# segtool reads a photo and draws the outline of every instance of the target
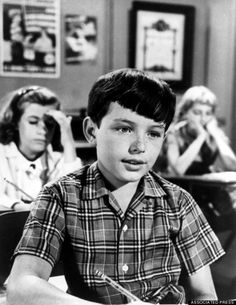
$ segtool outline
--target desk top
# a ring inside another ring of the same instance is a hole
[[[0,213],[5,212],[13,211],[13,210],[8,208],[3,205],[0,204]]]
[[[86,142],[84,141],[75,141],[75,148],[87,148],[85,149],[90,148],[94,148],[95,150],[95,144]]]
[[[212,173],[200,175],[185,175],[181,176],[169,175],[163,175],[164,178],[171,181],[172,180],[186,182],[202,183],[211,184],[236,184],[236,172],[226,171],[227,172]]]

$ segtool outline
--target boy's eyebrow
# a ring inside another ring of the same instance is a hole
[[[132,124],[133,124],[135,123],[127,119],[117,118],[119,119],[114,119],[114,122],[122,122]],[[165,123],[163,122],[155,122],[152,127],[163,128],[165,127]]]

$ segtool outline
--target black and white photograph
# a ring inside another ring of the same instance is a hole
[[[236,77],[236,0],[0,0],[0,305],[124,305],[181,304],[185,305],[206,304],[236,304]]]

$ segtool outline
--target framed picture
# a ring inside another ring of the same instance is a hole
[[[0,42],[0,76],[25,77],[56,78],[60,77],[60,1],[56,0],[46,0],[42,1],[34,0],[2,0],[0,3]]]
[[[130,67],[136,68],[154,73],[160,78],[166,81],[175,89],[185,89],[191,85],[193,41],[195,9],[193,6],[168,4],[145,2],[138,2],[134,1],[131,13],[130,52]]]
[[[82,15],[76,14],[71,14],[69,15],[65,15],[65,64],[80,64],[86,62],[95,63],[97,59],[98,48],[97,39],[97,18],[93,16]]]

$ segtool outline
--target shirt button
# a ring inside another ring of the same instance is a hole
[[[127,264],[126,264],[122,266],[122,270],[126,273],[128,271],[129,267],[128,268]]]
[[[126,225],[124,225],[123,230],[123,232],[126,232],[128,228],[128,226]]]

